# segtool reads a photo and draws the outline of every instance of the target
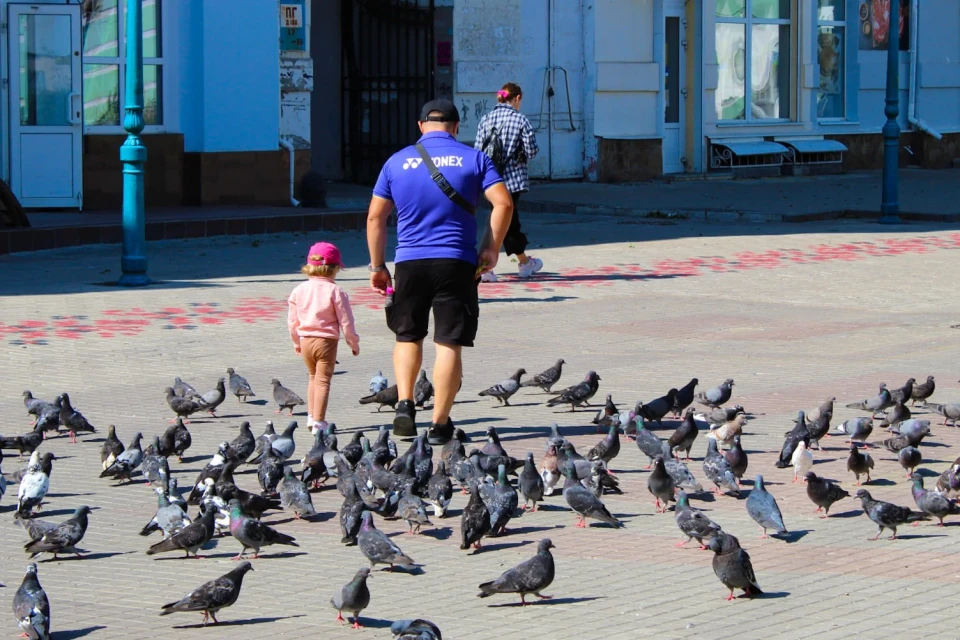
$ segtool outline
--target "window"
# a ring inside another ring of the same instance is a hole
[[[789,119],[791,115],[792,92],[791,87],[791,36],[792,0],[716,0],[715,42],[719,74],[715,102],[717,119],[723,121],[760,121]]]
[[[845,85],[846,79],[844,71],[845,61],[844,50],[847,44],[844,5],[847,0],[818,0],[818,9],[817,56],[819,67],[819,86],[817,96],[817,118],[845,118]]]
[[[84,124],[88,127],[118,127],[122,125],[125,82],[125,15],[127,0],[87,0],[83,5],[82,28],[83,50],[83,84]],[[143,43],[144,119],[147,127],[163,125],[162,102],[162,78],[163,62],[161,46],[160,0],[142,0],[143,23],[142,28]]]

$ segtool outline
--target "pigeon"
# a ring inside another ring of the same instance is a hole
[[[31,541],[35,541],[40,539],[48,532],[56,528],[59,523],[41,520],[37,518],[32,518],[28,519],[17,519],[17,521],[27,534]]]
[[[552,444],[548,446],[540,465],[539,471],[544,484],[544,495],[549,496],[553,495],[555,486],[559,481],[562,475],[559,470],[557,456],[557,447]]]
[[[141,446],[142,434],[137,431],[131,443],[116,459],[113,464],[103,471],[100,475],[101,478],[111,477],[118,480],[125,479],[132,482],[131,475],[140,465],[143,459],[143,453]]]
[[[452,499],[453,491],[452,483],[447,473],[446,463],[442,459],[437,465],[435,473],[430,478],[427,484],[427,498],[429,502],[433,507],[434,515],[439,518],[445,517],[447,509]]]
[[[284,409],[288,409],[292,417],[294,407],[300,405],[306,405],[305,401],[293,391],[283,386],[277,378],[271,378],[271,384],[273,387],[273,398],[279,407],[276,413],[280,414]]]
[[[351,483],[346,489],[347,493],[339,511],[338,516],[342,534],[341,543],[352,546],[357,544],[357,536],[360,530],[362,513],[368,508],[358,491],[355,483]]]
[[[425,370],[421,370],[420,374],[414,386],[414,405],[421,408],[434,396],[434,387],[427,377]]]
[[[45,472],[40,464],[29,466],[27,474],[19,482],[16,518],[28,518],[33,510],[40,507],[49,489],[49,472]],[[46,455],[54,456],[49,451]]]
[[[226,397],[225,382],[225,378],[219,377],[214,389],[199,396],[199,400],[202,405],[202,410],[208,412],[211,416],[216,417],[216,409],[222,404]]]
[[[720,526],[700,511],[691,507],[687,494],[683,491],[679,491],[677,495],[677,503],[675,509],[675,522],[683,534],[687,536],[686,540],[677,543],[675,547],[683,547],[693,539],[700,543],[701,551],[708,548],[704,543],[704,539],[709,539],[721,530]]]
[[[692,378],[687,384],[680,388],[675,396],[672,409],[675,418],[679,418],[683,413],[693,402],[695,398],[695,389],[699,382],[698,378]]]
[[[520,387],[537,387],[546,393],[550,393],[552,386],[558,382],[562,373],[562,368],[565,363],[564,359],[558,359],[555,364],[542,372],[534,375],[531,379],[521,383]]]
[[[407,570],[415,569],[416,562],[402,551],[386,534],[375,528],[371,511],[363,511],[361,518],[361,526],[357,538],[358,544],[362,553],[370,562],[371,568],[379,564],[387,564],[392,572],[395,565]]]
[[[708,413],[703,416],[706,421],[712,425],[718,425],[731,421],[738,413],[746,413],[741,405],[733,405],[735,406],[726,408],[720,407],[714,408]]]
[[[283,433],[271,441],[270,446],[274,454],[282,461],[289,459],[295,451],[294,431],[299,427],[296,421],[291,421],[285,429]]]
[[[806,473],[807,494],[811,501],[818,506],[815,513],[823,512],[820,518],[825,518],[829,517],[829,508],[836,502],[844,498],[849,497],[849,493],[831,481],[817,476],[812,470]]]
[[[885,383],[881,383],[879,391],[877,395],[855,403],[847,404],[846,407],[852,409],[866,411],[872,415],[884,410],[893,405],[890,392],[886,387]]]
[[[758,474],[755,479],[754,486],[749,495],[746,502],[746,509],[751,518],[761,526],[762,530],[761,538],[767,538],[767,529],[774,529],[776,534],[782,535],[788,533],[783,521],[781,512],[773,495],[766,491],[762,475]]]
[[[329,478],[329,474],[324,459],[324,455],[327,451],[324,435],[323,431],[317,431],[314,436],[314,445],[308,452],[301,461],[302,466],[301,481],[305,483],[311,483],[315,487],[319,486],[320,482]]]
[[[680,450],[686,453],[686,459],[690,460],[690,451],[699,431],[698,427],[695,421],[693,409],[687,409],[684,419],[680,426],[675,430],[668,440],[669,447],[671,452],[675,451],[678,458]]]
[[[657,456],[662,454],[663,448],[663,443],[660,438],[646,428],[644,420],[642,416],[638,414],[636,421],[637,426],[636,437],[636,442],[637,446],[648,458],[648,464],[644,469],[651,469],[654,460]]]
[[[870,471],[874,468],[875,464],[872,456],[868,453],[861,453],[856,442],[850,442],[850,452],[847,461],[847,470],[854,473],[856,479],[855,486],[860,486],[860,475],[866,475],[866,482],[871,482]]]
[[[519,499],[517,492],[508,482],[505,464],[499,464],[497,472],[497,480],[492,493],[490,499],[485,501],[490,514],[491,527],[490,536],[495,537],[505,533],[507,524],[518,507]]]
[[[730,449],[721,454],[725,457],[738,481],[742,478],[748,467],[748,457],[741,444],[741,435],[736,435],[733,439],[733,443]]]
[[[19,628],[28,640],[50,640],[50,631],[51,615],[49,601],[46,593],[40,583],[37,574],[38,568],[36,563],[29,563],[27,567],[22,583],[16,592],[13,601],[13,611]]]
[[[669,502],[675,500],[674,496],[676,488],[675,484],[672,478],[666,471],[663,457],[658,455],[655,460],[653,472],[648,476],[648,491],[656,498],[656,508],[658,512],[665,513]]]
[[[409,481],[401,488],[397,507],[397,511],[400,518],[407,522],[409,528],[407,533],[414,534],[418,534],[423,525],[433,526],[426,513],[422,499],[412,491],[413,481]]]
[[[638,402],[634,410],[637,415],[642,417],[647,420],[656,422],[662,426],[662,419],[673,409],[674,403],[678,390],[672,387],[665,396],[661,396],[646,404]]]
[[[462,513],[461,520],[461,541],[460,549],[466,550],[472,546],[476,549],[481,549],[481,539],[490,529],[490,515],[480,496],[479,489],[476,482],[470,482],[469,487],[470,498]]]
[[[895,403],[905,404],[907,402],[912,399],[913,390],[916,379],[911,377],[906,382],[902,387],[896,389],[890,390],[891,400]]]
[[[74,409],[67,393],[62,393],[58,398],[60,406],[59,419],[59,424],[68,428],[70,437],[72,443],[76,443],[76,434],[80,431],[94,433],[97,431],[82,414]]]
[[[856,492],[856,497],[860,499],[865,513],[879,527],[878,534],[871,540],[877,540],[885,528],[892,530],[891,540],[897,539],[897,528],[901,525],[912,522],[929,519],[929,515],[924,512],[919,512],[887,502],[874,500],[869,492],[863,488]]]
[[[728,401],[732,395],[732,387],[735,385],[733,379],[726,379],[721,385],[702,392],[697,393],[695,397],[697,402],[715,409],[720,407]]]
[[[718,495],[728,492],[738,495],[740,492],[736,477],[729,463],[723,455],[719,453],[715,440],[709,438],[707,441],[708,445],[707,452],[704,458],[703,467],[705,474],[709,480],[715,484],[714,492]]]
[[[371,569],[364,567],[358,570],[352,580],[338,590],[330,600],[331,605],[338,611],[336,621],[342,625],[345,621],[342,614],[343,609],[353,614],[353,629],[362,629],[359,619],[360,612],[369,606],[371,596],[367,584]]]
[[[384,406],[389,406],[394,410],[399,401],[398,388],[396,384],[381,391],[376,392],[359,399],[359,404],[378,404],[377,412],[380,412]]]
[[[816,419],[810,418],[806,424],[809,437],[810,444],[816,444],[818,451],[822,449],[820,444],[820,440],[825,437],[829,437],[830,421],[832,418],[832,413],[821,411]]]
[[[28,413],[38,419],[44,414],[53,411],[59,411],[54,403],[48,402],[40,399],[34,398],[31,391],[26,390],[22,392],[23,403]]]
[[[741,436],[743,427],[747,422],[745,414],[739,413],[730,421],[710,430],[708,436],[716,440],[719,447],[728,447],[732,445],[735,437]]]
[[[926,406],[931,408],[940,415],[944,417],[943,426],[947,426],[947,423],[950,422],[950,426],[956,426],[956,421],[960,419],[960,404],[945,404],[927,403]]]
[[[794,476],[793,483],[801,482],[800,478],[805,477],[806,472],[812,468],[813,464],[813,457],[811,452],[807,447],[805,441],[801,440],[794,451],[791,459],[791,463],[794,469]]]
[[[672,477],[677,488],[694,492],[699,492],[703,490],[702,487],[684,463],[672,458],[669,445],[665,441],[662,446],[662,454],[666,471]]]
[[[591,461],[598,460],[602,461],[606,467],[620,452],[619,428],[612,424],[609,428],[607,436],[587,452],[586,459]]]
[[[939,476],[936,485],[936,491],[951,499],[955,499],[960,492],[960,465],[953,464]]]
[[[198,558],[197,551],[213,538],[215,530],[215,523],[216,509],[208,508],[202,513],[200,518],[196,520],[152,546],[146,551],[147,555],[183,550],[186,557],[190,557],[191,553]]]
[[[884,417],[880,425],[881,428],[894,427],[902,422],[910,419],[911,413],[909,409],[902,402],[898,401],[884,414]]]
[[[837,398],[832,396],[825,399],[823,403],[815,410],[806,413],[806,417],[809,422],[815,422],[822,416],[826,414],[832,415],[834,411],[834,405]]]
[[[960,505],[938,492],[924,489],[922,476],[918,473],[914,473],[910,476],[913,481],[912,492],[917,507],[923,512],[938,519],[938,526],[943,526],[943,519],[949,515],[956,515],[960,514]]]
[[[250,422],[245,421],[240,424],[238,436],[228,444],[226,451],[226,457],[239,462],[245,462],[255,450],[256,444],[256,440],[251,430]]]
[[[414,620],[400,620],[393,623],[390,628],[395,640],[442,640],[442,635],[438,627],[430,621],[419,619]]]
[[[873,428],[873,419],[869,417],[861,417],[848,420],[837,426],[836,431],[848,436],[850,442],[857,442],[862,443],[864,447],[868,447],[866,440],[872,432]]]
[[[170,475],[167,457],[156,452],[161,450],[160,440],[158,436],[154,436],[154,443],[148,447],[144,454],[140,469],[148,484],[155,485],[166,488]]]
[[[109,425],[108,430],[108,434],[101,447],[100,457],[103,470],[106,470],[124,450],[125,448],[121,441],[117,438],[115,425]]]
[[[178,417],[173,425],[168,428],[161,438],[161,442],[162,446],[159,453],[165,456],[176,455],[179,461],[183,463],[183,454],[192,444],[192,437],[183,420]]]
[[[598,425],[598,434],[603,426],[610,426],[612,422],[611,418],[619,415],[619,411],[612,400],[612,394],[607,394],[604,406],[601,408],[590,423]]]
[[[156,531],[160,531],[164,537],[174,534],[193,522],[179,505],[170,503],[166,488],[154,488],[158,496],[158,507],[154,516],[140,532],[140,536],[147,536]]]
[[[341,454],[352,467],[358,463],[364,454],[362,440],[364,436],[362,431],[355,431],[350,442],[340,452]]]
[[[277,492],[277,487],[284,474],[284,468],[283,461],[276,455],[272,449],[268,449],[261,458],[257,472],[258,481],[261,487],[263,496],[274,496]]]
[[[13,475],[12,479],[14,483],[20,483],[26,475],[30,472],[32,467],[39,467],[40,463],[40,454],[38,450],[34,450],[31,454],[26,466],[16,470]],[[0,462],[2,462],[2,455],[0,455]]]
[[[7,437],[0,437],[0,450],[5,449],[17,449],[21,460],[23,453],[33,453],[38,448],[45,438],[42,424],[39,420],[32,430],[22,435]]]
[[[188,383],[184,382],[178,375],[174,381],[173,387],[172,387],[176,395],[182,397],[198,397],[200,395],[194,387]]]
[[[778,468],[786,468],[793,465],[793,455],[799,443],[804,442],[805,446],[809,446],[810,435],[806,425],[805,412],[799,411],[795,426],[786,436],[779,457],[775,465]]]
[[[188,504],[199,504],[199,500],[204,488],[204,481],[209,478],[216,482],[219,478],[227,458],[227,453],[229,446],[227,442],[221,442],[217,451],[201,471],[191,491],[186,500]]]
[[[498,383],[479,393],[478,396],[487,396],[496,398],[501,403],[505,406],[509,406],[509,398],[519,390],[520,386],[520,377],[526,373],[526,369],[520,368],[509,378]]]
[[[538,510],[537,503],[543,500],[544,492],[544,482],[534,463],[534,453],[528,452],[525,460],[524,467],[519,476],[519,483],[520,492],[524,499],[524,503],[522,508],[525,512],[529,505],[534,513]]]
[[[535,595],[541,599],[549,599],[553,596],[540,594],[553,582],[555,575],[554,559],[550,551],[554,546],[549,538],[539,541],[537,554],[533,557],[506,571],[496,580],[480,584],[478,597],[484,598],[497,593],[516,593],[520,595],[522,606],[526,606],[525,596],[531,594]]]
[[[264,432],[256,438],[254,450],[252,456],[247,459],[247,464],[257,464],[264,451],[271,446],[271,444],[278,436],[275,431],[273,422],[268,420],[265,426]]]
[[[922,455],[919,449],[912,446],[908,446],[901,450],[898,455],[898,460],[901,466],[906,472],[906,477],[911,477],[916,467],[920,465],[922,461]]]
[[[236,396],[239,402],[246,402],[248,397],[256,397],[256,395],[245,378],[235,373],[234,368],[227,368],[226,371],[228,382],[230,392]]]
[[[55,561],[59,553],[69,553],[78,555],[82,553],[74,546],[81,541],[87,528],[90,510],[89,506],[82,506],[76,509],[72,517],[46,532],[40,539],[31,541],[24,546],[25,551],[31,554],[30,559],[34,558],[41,553],[52,553]]]
[[[927,376],[926,382],[913,385],[910,397],[912,401],[910,406],[915,406],[917,401],[924,402],[930,397],[931,397],[935,390],[934,376]]]
[[[375,375],[370,379],[369,390],[371,394],[375,394],[386,389],[388,386],[388,379],[383,375],[381,370],[378,370]]]
[[[916,447],[921,443],[925,436],[930,434],[929,427],[921,426],[918,430],[914,430],[907,433],[900,434],[894,437],[883,440],[883,446],[893,453],[899,453],[899,451],[909,446]]]
[[[306,486],[302,481],[295,478],[291,467],[286,467],[284,471],[283,479],[280,483],[279,488],[280,504],[286,509],[293,511],[295,518],[299,519],[305,517],[309,518],[317,513],[312,503],[312,500]]]
[[[726,600],[734,600],[734,589],[742,589],[747,597],[764,594],[757,583],[749,554],[741,548],[737,538],[720,530],[710,539],[708,546],[715,554],[712,565],[715,573],[720,580],[731,592]]]
[[[570,404],[573,412],[577,406],[588,404],[590,399],[595,395],[599,387],[599,382],[601,379],[595,371],[590,371],[583,381],[566,389],[559,395],[546,401],[548,408],[562,404]]]
[[[592,518],[618,528],[625,526],[610,513],[600,499],[573,477],[567,477],[563,489],[563,496],[567,503],[578,516],[577,528],[587,528],[585,518]]]
[[[230,516],[230,533],[242,546],[242,551],[233,559],[240,560],[249,548],[254,550],[254,559],[259,558],[259,552],[262,547],[276,544],[299,547],[294,538],[286,534],[281,533],[269,526],[244,514],[240,501],[234,498],[228,501],[227,506]]]
[[[172,387],[167,387],[165,390],[166,401],[171,410],[175,413],[177,417],[182,419],[200,411],[204,408],[200,399],[188,398],[175,395]]]
[[[208,619],[212,619],[214,624],[219,624],[215,614],[222,609],[233,605],[238,599],[243,579],[246,573],[254,570],[250,562],[244,561],[226,574],[214,580],[205,583],[185,596],[181,600],[163,605],[160,615],[168,615],[175,612],[203,612],[203,625],[206,626]]]

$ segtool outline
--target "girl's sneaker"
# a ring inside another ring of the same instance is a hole
[[[493,283],[497,282],[497,278],[496,274],[492,271],[488,271],[483,273],[481,277],[481,281],[488,283]]]
[[[528,278],[532,275],[538,272],[543,268],[543,264],[541,260],[531,256],[526,263],[519,265],[518,272],[518,276],[521,278]]]

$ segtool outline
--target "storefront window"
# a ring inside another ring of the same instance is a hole
[[[818,0],[817,56],[819,68],[819,83],[817,105],[817,114],[820,119],[845,118],[845,48],[847,44],[844,6],[845,0]]]
[[[791,59],[792,0],[717,0],[715,33],[716,51],[719,74],[715,105],[718,120],[760,121],[789,119],[791,115],[792,89]]]

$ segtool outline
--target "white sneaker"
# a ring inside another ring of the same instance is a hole
[[[518,274],[519,278],[528,278],[532,275],[540,271],[543,267],[543,263],[540,259],[533,257],[529,257],[527,263],[519,265]]]
[[[486,271],[481,276],[481,282],[493,283],[497,282],[497,278],[496,274],[492,271]]]

